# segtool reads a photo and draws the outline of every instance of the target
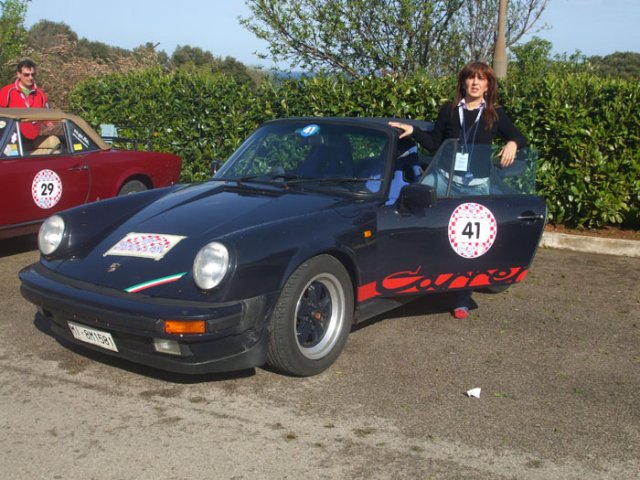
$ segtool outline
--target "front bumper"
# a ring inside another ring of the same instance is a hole
[[[52,332],[57,336],[78,345],[163,370],[187,374],[198,374],[239,370],[257,367],[265,363],[268,338],[268,320],[277,296],[272,294],[226,303],[212,303],[161,299],[107,289],[60,275],[37,263],[22,270],[19,275],[22,283],[21,292],[24,298],[38,306],[44,318],[50,321]],[[110,334],[118,348],[117,353],[76,339],[69,328],[69,321]],[[164,330],[164,320],[180,320],[184,321],[203,320],[206,326],[204,334],[167,334]],[[180,354],[176,355],[158,352],[154,347],[154,339],[168,339],[178,342]]]

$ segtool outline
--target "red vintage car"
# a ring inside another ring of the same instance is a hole
[[[172,154],[147,151],[117,149],[109,144],[81,118],[58,110],[44,109],[0,109],[0,239],[36,232],[42,221],[56,212],[85,203],[159,187],[170,186],[178,181],[182,162],[180,157]]]

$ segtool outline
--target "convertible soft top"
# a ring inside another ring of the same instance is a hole
[[[80,127],[101,150],[111,150],[111,146],[107,144],[87,122],[80,117],[57,109],[31,108],[0,108],[0,117],[9,118],[21,121],[55,121],[70,120]]]

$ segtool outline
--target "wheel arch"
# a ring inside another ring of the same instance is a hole
[[[313,252],[304,252],[298,251],[296,255],[292,256],[292,259],[282,277],[281,282],[280,289],[282,289],[289,278],[301,265],[313,258],[322,255],[328,255],[333,257],[341,263],[349,275],[353,297],[355,300],[357,291],[358,279],[359,277],[355,259],[346,251],[334,248],[326,248],[328,249],[317,250]]]
[[[353,297],[354,299],[354,310],[356,304],[355,300],[357,296],[357,290],[358,280],[359,276],[357,270],[356,263],[353,257],[342,251],[338,250],[330,250],[323,253],[332,256],[338,260],[345,268],[350,278]]]
[[[349,239],[353,236],[346,227],[338,226],[330,231],[324,231],[322,235],[310,236],[309,231],[312,222],[306,221],[292,226],[286,224],[281,228],[271,223],[252,227],[241,231],[235,231],[226,237],[218,239],[223,243],[228,243],[238,260],[225,293],[225,299],[240,298],[257,295],[267,292],[278,292],[282,290],[290,277],[306,262],[319,255],[328,255],[336,259],[346,270],[355,297],[361,271],[358,265],[357,255]],[[255,267],[262,264],[261,269]],[[260,277],[258,282],[256,275]]]

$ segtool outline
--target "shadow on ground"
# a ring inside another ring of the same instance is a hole
[[[30,235],[22,236],[13,238],[0,240],[0,258],[14,255],[30,251],[37,250],[37,235],[32,234]]]

